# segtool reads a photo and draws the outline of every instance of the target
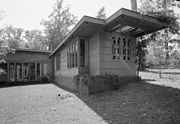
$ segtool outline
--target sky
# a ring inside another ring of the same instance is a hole
[[[6,25],[10,25],[10,24],[15,27],[22,28],[27,30],[38,29],[42,29],[42,27],[40,23],[43,19],[47,19],[49,14],[52,12],[54,4],[55,4],[56,0],[0,0],[0,12],[4,11],[3,12],[3,18],[0,22],[0,28]],[[100,8],[105,7],[105,12],[107,17],[109,17],[110,16],[121,8],[125,8],[129,9],[131,8],[130,4],[130,0],[64,0],[64,6],[69,6],[70,8],[70,12],[76,16],[77,16],[79,21],[84,15],[95,17]],[[139,0],[137,0],[138,4],[139,7]],[[180,11],[180,9],[176,11]]]

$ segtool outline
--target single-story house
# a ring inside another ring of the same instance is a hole
[[[12,53],[9,53],[5,56],[0,58],[5,60],[5,62],[4,63],[0,63],[0,67],[4,69],[5,71],[5,72],[0,74],[0,82],[7,82],[11,83],[16,82],[28,82],[41,81],[48,77],[48,76],[52,77],[52,62],[50,58],[49,57],[51,53],[50,51],[31,50],[27,49],[19,49]]]
[[[115,74],[121,77],[132,78],[136,77],[136,65],[135,61],[136,57],[136,38],[140,36],[154,32],[161,29],[166,28],[167,25],[161,22],[156,18],[141,14],[134,11],[129,10],[122,8],[115,13],[106,20],[85,16],[80,20],[70,32],[67,36],[57,47],[50,55],[53,63],[52,65],[54,82],[72,90],[76,90],[75,85],[72,80],[75,75],[92,75]]]

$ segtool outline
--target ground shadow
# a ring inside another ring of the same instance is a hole
[[[157,123],[164,124],[179,124],[180,122],[180,90],[178,89],[170,88],[156,85],[150,84],[145,81],[141,81],[139,82],[133,83],[129,83],[125,86],[120,88],[120,89],[103,93],[100,93],[88,96],[77,94],[78,98],[79,98],[90,108],[100,116],[109,124],[143,124],[153,124]]]
[[[148,82],[149,81],[157,81],[154,79],[143,79],[143,80]]]
[[[62,85],[58,83],[53,83],[53,84],[61,89],[65,90],[72,93],[77,93],[69,88],[65,87]]]
[[[4,82],[0,82],[0,88],[5,88],[12,87],[23,86],[34,85],[47,84],[51,82],[43,82],[37,81],[31,82],[27,81],[29,82],[16,82],[10,83]]]

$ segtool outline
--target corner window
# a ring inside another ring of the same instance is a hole
[[[84,39],[80,39],[80,67],[85,67],[85,40]]]
[[[55,59],[56,63],[56,70],[60,70],[60,61],[61,63],[60,58],[60,54],[61,56],[60,52],[58,52]]]
[[[67,48],[67,67],[69,68],[73,68],[77,67],[77,51],[78,45],[77,41],[75,41],[71,43]]]

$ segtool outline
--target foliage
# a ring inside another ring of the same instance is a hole
[[[147,52],[145,48],[146,46],[146,40],[143,39],[143,37],[138,38],[140,39],[136,39],[140,42],[137,42],[136,47],[136,61],[135,62],[138,66],[137,71],[137,75],[136,75],[138,79],[139,75],[139,71],[141,70],[144,70],[145,66],[144,67],[145,63],[145,57],[144,57],[146,53]]]
[[[27,41],[28,41],[25,46],[27,48],[38,50],[47,50],[47,47],[49,46],[46,45],[47,41],[46,37],[42,35],[42,31],[35,29],[37,30],[29,30],[25,31],[25,34],[24,39],[25,37]]]
[[[2,31],[0,37],[3,42],[7,44],[10,48],[15,49],[22,48],[24,45],[24,41],[22,37],[23,33],[24,30],[21,28],[16,28],[10,25],[8,26],[7,26],[0,31]]]
[[[105,8],[106,7],[102,7],[98,12],[97,14],[99,15],[95,16],[100,19],[104,19],[105,20],[106,19]]]
[[[63,0],[57,0],[55,5],[53,9],[53,12],[49,15],[49,19],[47,20],[43,20],[42,23],[45,27],[45,33],[47,37],[47,45],[49,46],[49,50],[54,50],[61,41],[62,43],[62,41],[69,32],[70,31],[70,27],[74,25],[76,23],[77,19],[77,17],[70,13],[70,8],[68,7],[64,7],[63,4]]]
[[[152,43],[150,43],[147,48],[148,54],[144,57],[146,57],[146,62],[149,66],[160,67],[162,68],[163,67],[167,66],[168,64],[166,61],[166,54],[165,54],[163,46],[161,45],[158,46],[157,44],[155,45]]]
[[[171,58],[169,63],[171,67],[176,68],[180,68],[180,50],[174,50],[171,54]]]
[[[178,21],[179,17],[174,13],[173,7],[177,5],[175,1],[176,0],[141,0],[142,4],[140,8],[139,7],[139,12],[143,14],[147,14],[148,15],[153,16],[161,21],[161,22],[166,23],[168,24],[168,28],[167,28],[142,37],[145,39],[144,41],[148,47],[148,48],[143,50],[147,50],[144,52],[145,51],[141,51],[147,54],[145,54],[141,57],[145,59],[144,63],[146,63],[150,66],[155,66],[156,68],[159,64],[159,66],[167,67],[170,63],[171,58],[170,53],[173,48],[170,48],[168,44],[172,42],[172,37],[176,35],[179,35],[180,31],[179,33],[180,26]]]
[[[41,82],[46,83],[52,82],[51,81],[51,80],[49,76],[42,76],[41,78]]]

